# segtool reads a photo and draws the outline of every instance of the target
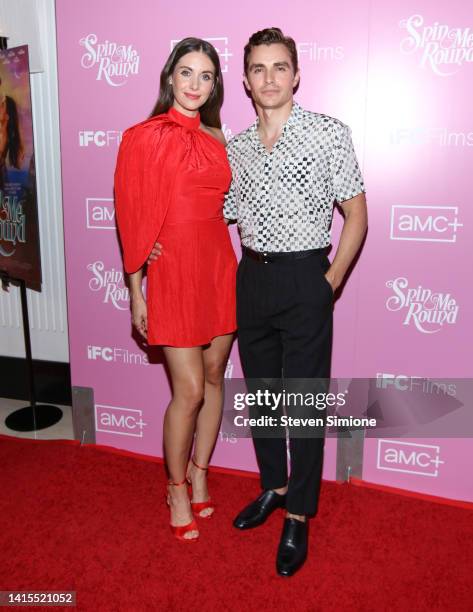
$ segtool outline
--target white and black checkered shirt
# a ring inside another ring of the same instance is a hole
[[[352,143],[350,129],[340,121],[325,115],[304,110],[294,102],[292,110],[279,138],[269,153],[262,143],[257,132],[258,120],[249,128],[233,138],[228,144],[227,152],[233,175],[233,180],[224,204],[224,216],[228,219],[237,219],[243,245],[257,251],[276,252],[291,252],[324,247],[330,244],[330,229],[334,200],[342,202],[364,192],[364,185]]]

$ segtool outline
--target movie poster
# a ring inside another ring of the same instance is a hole
[[[0,272],[5,272],[12,278],[23,279],[29,287],[40,290],[41,274],[36,188],[34,150],[29,71],[28,47],[26,45],[0,51]]]

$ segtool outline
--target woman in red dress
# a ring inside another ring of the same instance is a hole
[[[150,119],[128,129],[125,133],[120,147],[115,174],[115,200],[117,221],[122,244],[125,270],[129,275],[133,324],[150,344],[162,345],[171,377],[173,395],[164,418],[164,448],[169,477],[167,497],[171,514],[171,529],[178,539],[195,540],[199,534],[193,514],[208,518],[215,510],[207,489],[206,471],[220,425],[223,396],[223,377],[236,325],[235,292],[237,262],[222,213],[223,199],[231,180],[231,173],[225,151],[225,140],[221,131],[220,110],[223,100],[223,81],[217,52],[208,42],[188,37],[174,48],[161,73],[159,99]],[[148,266],[146,300],[142,292],[142,270],[157,239],[162,244],[162,255]],[[189,481],[192,486],[192,503],[186,485]],[[190,456],[195,435],[194,452]]]

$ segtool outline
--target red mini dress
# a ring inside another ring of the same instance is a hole
[[[137,125],[125,132],[119,153],[115,175],[115,201],[118,227],[123,249],[125,270],[131,274],[145,263],[156,239],[162,244],[162,255],[147,267],[148,344],[182,347],[203,346],[217,336],[232,333],[236,328],[236,274],[237,264],[228,229],[222,215],[224,194],[230,186],[231,174],[224,145],[200,128],[200,116],[189,117],[172,108],[168,112]]]

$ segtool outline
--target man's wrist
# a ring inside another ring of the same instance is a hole
[[[343,279],[343,274],[340,274],[340,272],[332,267],[325,273],[326,278],[332,286],[334,291],[339,287]]]

